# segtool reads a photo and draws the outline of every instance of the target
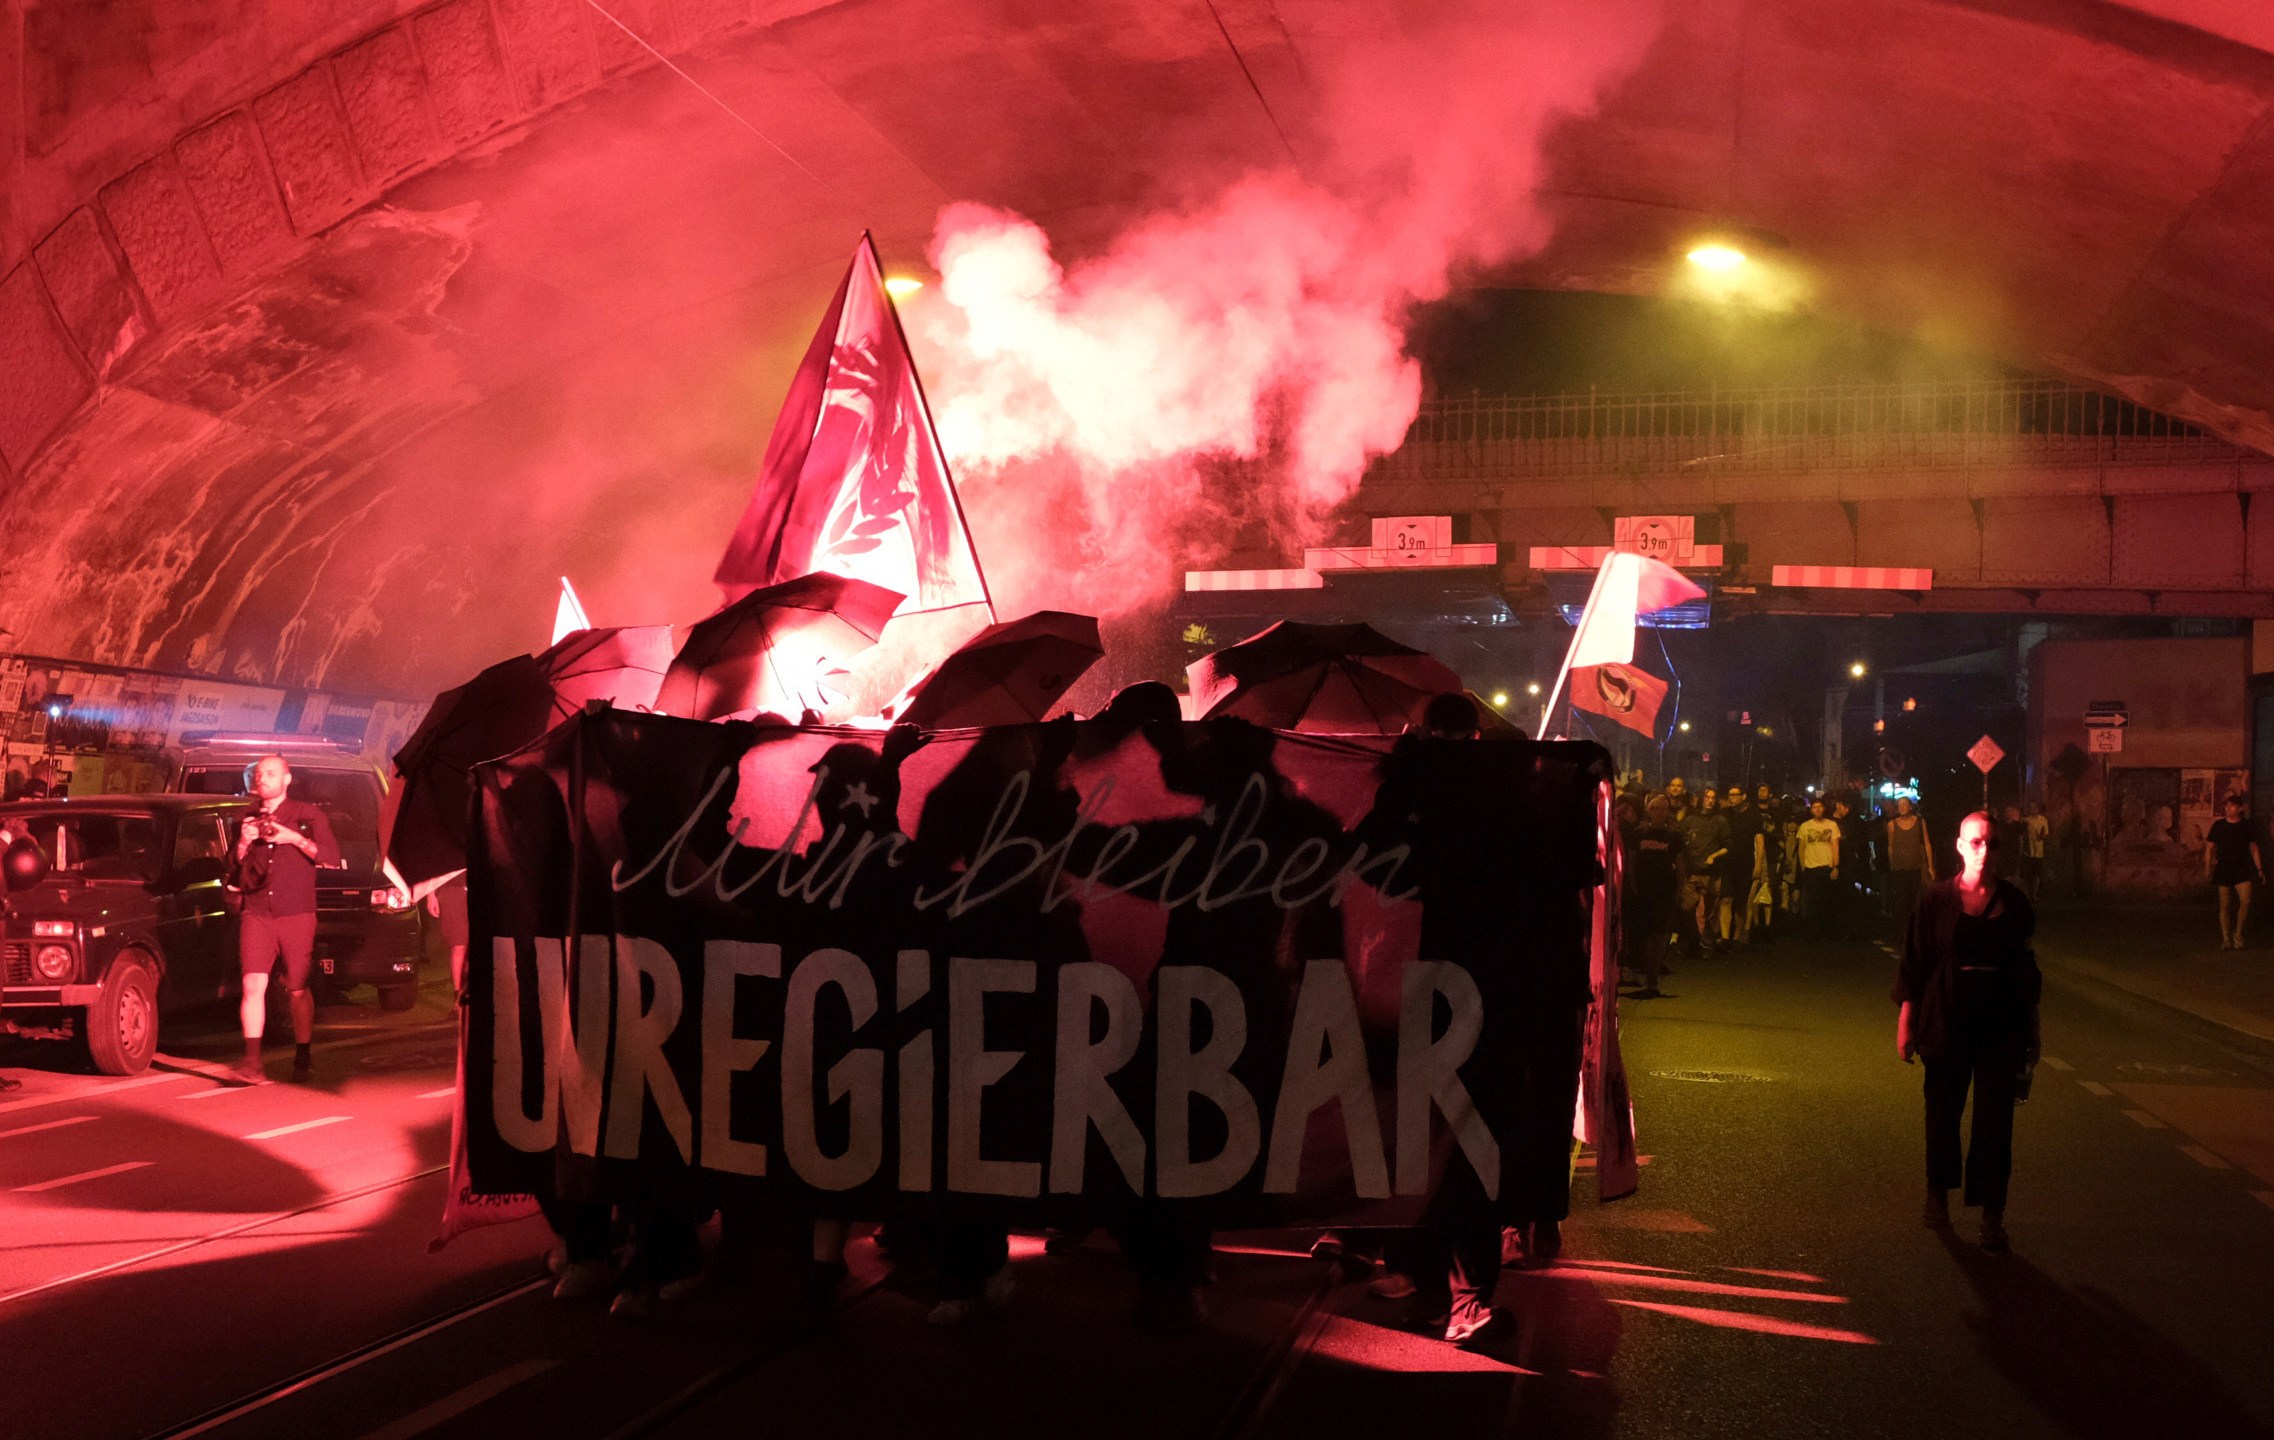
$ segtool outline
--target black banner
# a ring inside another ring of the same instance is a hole
[[[604,1196],[687,1182],[852,1217],[984,1215],[1025,1224],[1106,1218],[1139,1195],[1173,1199],[1215,1225],[1412,1223],[1427,1209],[1489,1210],[1508,1221],[1563,1214],[1589,979],[1605,754],[1590,744],[1294,736],[1231,721],[1134,727],[1072,722],[932,735],[767,727],[605,711],[578,717],[519,755],[482,767],[469,876],[472,924],[466,1106],[475,1192],[546,1191],[563,1163]]]

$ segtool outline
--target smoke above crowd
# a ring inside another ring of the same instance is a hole
[[[1286,138],[1286,165],[1242,172],[1159,208],[1087,254],[1059,257],[1044,226],[1009,211],[960,202],[941,211],[929,253],[941,283],[909,308],[943,443],[956,466],[992,581],[1012,609],[1050,603],[1112,616],[1159,602],[1181,583],[1181,570],[1209,566],[1243,548],[1289,555],[1326,539],[1335,510],[1353,494],[1370,458],[1399,445],[1422,399],[1422,376],[1405,343],[1409,314],[1471,272],[1537,251],[1551,232],[1538,199],[1554,124],[1586,109],[1641,56],[1657,27],[1638,3],[1615,8],[1450,6],[1422,24],[1384,19],[1389,28],[1300,45],[1311,65],[1307,114],[1272,116]]]

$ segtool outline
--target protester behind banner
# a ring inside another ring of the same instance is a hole
[[[1564,1193],[1601,866],[1597,846],[1608,760],[1595,745],[1332,739],[1267,732],[1238,721],[1122,727],[1067,722],[941,735],[879,755],[876,734],[603,713],[580,716],[523,753],[482,768],[472,854],[468,1130],[472,1194],[545,1190],[558,1150],[592,1158],[603,1188],[682,1174],[719,1193],[807,1196],[853,1216],[1077,1223],[1110,1218],[1141,1197],[1168,1198],[1210,1225],[1409,1224],[1445,1194],[1518,1220]],[[1624,1103],[1623,1076],[1590,1088]]]

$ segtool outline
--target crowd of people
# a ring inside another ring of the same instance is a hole
[[[1619,791],[1618,810],[1627,859],[1624,963],[1643,998],[1655,997],[1673,961],[1772,942],[1796,933],[1818,939],[1881,939],[1897,943],[1925,887],[1938,873],[1936,838],[1909,795],[1896,794],[1874,813],[1860,791],[1783,795],[1771,784],[1692,787],[1677,775],[1655,791],[1630,776]],[[1992,825],[2010,857],[2006,873],[2032,899],[2040,888],[2049,827],[2040,804],[2008,807]]]

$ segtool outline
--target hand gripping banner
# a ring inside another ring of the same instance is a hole
[[[653,1188],[854,1218],[991,1218],[1018,1225],[1108,1220],[1142,1196],[1214,1225],[1401,1224],[1493,1214],[1506,1223],[1564,1215],[1602,865],[1597,845],[1608,758],[1593,744],[1302,736],[1227,721],[1139,726],[1073,721],[925,735],[708,723],[599,709],[566,722],[531,749],[480,768],[469,876],[472,932],[465,1098],[473,1190],[626,1198]]]

